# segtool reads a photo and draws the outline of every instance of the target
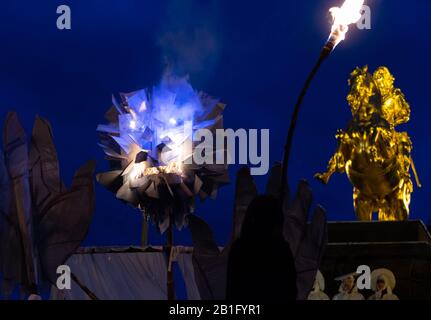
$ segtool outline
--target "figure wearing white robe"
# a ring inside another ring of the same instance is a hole
[[[334,296],[332,300],[364,300],[364,296],[360,293],[359,294],[358,289],[356,285],[354,276],[352,275],[348,275],[343,279],[341,284],[339,288],[339,293]]]
[[[317,272],[315,281],[312,290],[308,296],[307,300],[330,300],[330,298],[324,292],[325,285],[325,281],[323,276],[321,272],[318,270]]]
[[[393,274],[390,270],[386,269],[378,269],[373,271],[374,275],[372,275],[372,289],[376,292],[367,299],[370,300],[399,300],[398,296],[393,293],[392,291],[395,286],[395,278]]]

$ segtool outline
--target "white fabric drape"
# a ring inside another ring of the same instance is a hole
[[[77,253],[70,257],[66,263],[79,280],[83,284],[95,294],[100,300],[167,300],[167,264],[165,255],[161,252],[114,252],[98,252],[94,248],[92,253]],[[195,300],[200,298],[195,282],[191,254],[185,253],[179,253],[176,258],[185,282],[188,299]],[[51,288],[51,300],[86,300],[90,299],[84,291],[72,280],[70,290],[60,290],[55,287]]]
[[[180,269],[186,286],[188,300],[200,300],[201,298],[196,284],[194,272],[194,268],[192,262],[192,254],[182,253],[178,255],[177,260]]]

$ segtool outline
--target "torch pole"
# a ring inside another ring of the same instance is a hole
[[[289,159],[291,151],[293,139],[299,114],[303,100],[312,81],[320,67],[325,60],[330,54],[334,47],[334,42],[328,41],[322,50],[319,58],[316,64],[310,73],[297,99],[294,110],[292,115],[287,137],[284,149],[284,153],[282,165],[282,170],[280,190],[280,200],[282,209],[285,201],[288,183],[288,171]]]

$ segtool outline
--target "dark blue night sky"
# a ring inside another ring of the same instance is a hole
[[[75,170],[88,159],[98,159],[98,173],[107,169],[102,150],[97,146],[96,125],[103,122],[104,112],[111,106],[111,93],[132,91],[157,84],[161,78],[166,62],[170,62],[179,74],[189,73],[192,86],[221,99],[228,106],[224,114],[226,128],[270,128],[270,162],[280,159],[290,117],[296,97],[330,31],[329,7],[342,4],[342,0],[272,1],[191,1],[103,0],[59,1],[45,0],[41,1],[4,1],[0,6],[0,120],[4,119],[7,111],[16,110],[29,133],[36,113],[48,119],[52,125],[60,159],[63,179],[69,184]],[[411,135],[414,145],[413,155],[423,186],[421,190],[416,189],[412,197],[411,218],[430,221],[429,200],[431,181],[429,126],[431,117],[430,104],[431,48],[429,32],[431,2],[427,0],[370,0],[365,2],[372,8],[372,30],[353,29],[321,68],[305,100],[296,133],[290,169],[290,184],[295,187],[299,179],[304,178],[311,182],[315,201],[327,208],[329,220],[353,220],[352,189],[346,176],[335,175],[327,187],[312,180],[315,172],[323,170],[336,147],[334,135],[337,129],[345,126],[351,115],[346,100],[348,74],[357,66],[368,64],[372,70],[381,65],[386,65],[396,77],[396,85],[401,88],[412,108],[411,121],[402,127]],[[140,244],[141,218],[137,211],[117,201],[113,195],[97,184],[96,213],[84,246]],[[196,213],[211,223],[220,246],[227,241],[230,231],[235,173],[239,166],[231,166],[232,184],[221,189],[217,200],[200,204]],[[56,7],[61,4],[70,5],[72,12],[72,31],[59,31],[56,27]],[[188,231],[175,234],[175,243],[190,244]],[[162,238],[152,230],[151,243],[160,244]],[[262,191],[266,177],[260,177],[255,179]]]

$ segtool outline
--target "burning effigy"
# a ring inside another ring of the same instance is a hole
[[[208,197],[216,197],[219,186],[228,183],[227,164],[197,164],[193,158],[193,152],[208,152],[209,148],[202,150],[194,150],[199,142],[195,135],[198,130],[205,129],[215,134],[215,130],[223,128],[223,113],[225,105],[205,93],[195,91],[185,78],[166,75],[158,86],[121,95],[121,103],[113,97],[113,105],[104,116],[110,123],[97,126],[100,137],[100,145],[103,149],[112,171],[98,174],[97,181],[116,194],[117,198],[140,210],[155,223],[161,233],[165,232],[172,223],[181,229],[185,223],[185,216],[194,211],[195,196],[204,199]],[[225,150],[211,146],[214,158],[219,154],[225,155]]]

